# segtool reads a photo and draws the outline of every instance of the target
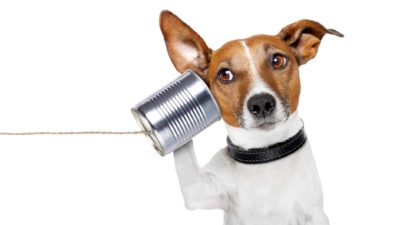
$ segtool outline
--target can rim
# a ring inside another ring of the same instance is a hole
[[[134,108],[131,109],[133,110],[131,110],[134,117],[138,123],[142,130],[146,131],[145,135],[151,143],[151,144],[156,151],[162,156],[166,155],[165,154],[165,151],[160,141],[157,137],[156,132],[155,134],[154,130],[149,122],[138,109]]]

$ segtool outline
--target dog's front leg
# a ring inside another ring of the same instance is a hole
[[[225,201],[224,193],[221,189],[219,180],[217,178],[215,173],[206,168],[199,168],[195,153],[193,147],[193,142],[191,141],[174,152],[175,164],[181,189],[184,199],[186,208],[191,210],[196,209],[206,209],[223,208]]]

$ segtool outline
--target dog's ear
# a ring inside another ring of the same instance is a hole
[[[321,40],[325,34],[330,34],[335,35],[341,37],[345,37],[341,33],[333,29],[327,29],[319,23],[315,21],[309,20],[301,20],[291,24],[283,28],[278,35],[284,41],[294,50],[295,54],[297,60],[300,65],[304,64],[314,57],[317,53],[319,45]]]
[[[170,11],[161,11],[160,18],[160,27],[164,37],[168,53],[176,69],[181,73],[188,69],[195,71],[200,75],[204,76],[207,71],[212,52],[212,50],[208,48],[204,40],[197,33]]]

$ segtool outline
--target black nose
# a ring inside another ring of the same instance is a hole
[[[268,116],[270,116],[273,112],[275,108],[276,104],[275,98],[271,95],[266,93],[261,93],[263,94],[258,94],[253,96],[248,100],[247,105],[248,109],[251,113],[252,114],[258,118],[262,118]]]

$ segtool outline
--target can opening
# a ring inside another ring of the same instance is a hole
[[[151,126],[147,119],[142,115],[142,113],[135,108],[132,108],[132,112],[134,117],[137,121],[142,130],[146,131],[146,133],[145,135],[151,143],[154,149],[162,156],[166,155],[165,154],[165,152],[159,140],[154,132],[154,130]]]

